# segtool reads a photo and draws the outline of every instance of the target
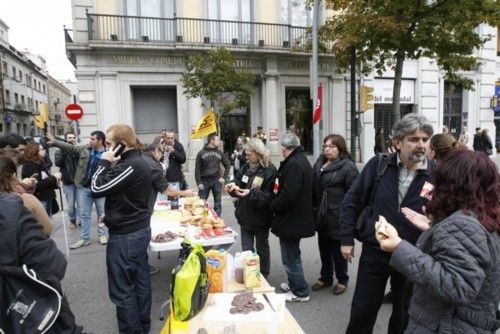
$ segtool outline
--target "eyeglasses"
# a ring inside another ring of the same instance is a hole
[[[323,149],[332,148],[330,149],[337,148],[337,146],[335,145],[323,145],[323,147],[322,145]]]

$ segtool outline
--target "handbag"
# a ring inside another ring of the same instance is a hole
[[[366,228],[366,223],[367,218],[371,215],[373,208],[374,199],[377,187],[382,176],[384,175],[388,165],[388,158],[389,154],[385,153],[378,154],[379,155],[375,177],[370,194],[369,200],[367,204],[363,209],[358,216],[355,227],[354,236],[357,240],[361,241],[361,235]]]
[[[315,217],[315,226],[316,230],[326,225],[328,218],[327,219],[328,209],[328,186],[331,184],[335,177],[338,171],[334,171],[331,176],[329,182],[330,180],[330,182],[326,184],[325,189],[323,190],[319,206],[317,207]]]
[[[53,326],[61,311],[62,297],[57,290],[46,283],[38,279],[34,270],[28,269],[26,265],[20,266],[0,266],[0,333],[22,334],[27,333],[45,333]]]

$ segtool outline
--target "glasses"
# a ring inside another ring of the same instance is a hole
[[[337,146],[335,145],[325,145],[321,146],[323,147],[323,149],[331,148],[329,149],[337,148]]]

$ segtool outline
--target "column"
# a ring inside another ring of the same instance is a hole
[[[203,110],[201,106],[201,99],[199,98],[187,99],[188,126],[188,133],[183,136],[187,139],[185,143],[189,143],[187,149],[187,167],[189,171],[194,172],[194,167],[196,155],[200,151],[204,144],[203,139],[191,139],[191,131],[194,126],[196,126],[203,115]]]
[[[279,115],[280,111],[278,107],[278,91],[277,86],[278,74],[265,74],[265,108],[263,117],[265,121],[266,131],[269,132],[269,129],[274,128],[278,129],[280,139],[283,133],[284,129],[280,129]],[[279,141],[272,142],[268,137],[267,146],[271,156],[276,156],[281,154],[280,143]]]

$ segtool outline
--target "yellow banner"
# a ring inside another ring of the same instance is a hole
[[[207,136],[212,133],[217,132],[216,118],[216,114],[212,111],[208,111],[200,120],[196,127],[194,129],[192,133],[192,139],[200,139],[204,136]]]
[[[48,122],[49,118],[48,105],[47,103],[41,103],[39,106],[40,114],[37,116],[35,116],[35,126],[38,128],[44,128],[44,123]]]

